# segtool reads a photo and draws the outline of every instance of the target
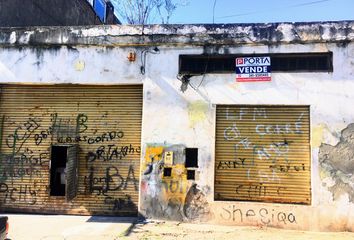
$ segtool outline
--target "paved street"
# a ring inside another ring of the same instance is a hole
[[[9,239],[14,240],[99,240],[106,240],[123,239],[121,240],[136,239],[152,240],[159,239],[163,240],[168,239],[174,240],[181,239],[236,239],[265,240],[284,239],[289,240],[302,239],[312,240],[319,239],[323,240],[337,239],[354,240],[354,233],[327,233],[313,232],[291,231],[269,228],[241,227],[222,226],[199,224],[191,224],[175,222],[151,221],[140,222],[133,218],[103,217],[77,216],[49,215],[33,215],[9,214],[10,224],[10,232]]]

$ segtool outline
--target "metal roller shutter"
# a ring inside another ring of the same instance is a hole
[[[81,214],[136,215],[138,206],[139,178],[142,113],[142,85],[110,86],[76,85],[2,85],[1,91],[0,113],[2,117],[1,129],[0,204],[1,209],[24,210],[35,212],[51,212]],[[78,174],[78,182],[74,176],[67,175],[68,186],[66,196],[53,196],[54,183],[50,179],[51,169],[55,169],[53,157],[57,153],[53,150],[53,146],[60,146],[69,153],[65,161],[75,160],[67,164],[66,174]],[[78,154],[73,151],[68,151],[70,147],[77,145]],[[77,154],[78,162],[74,159]]]
[[[311,189],[310,178],[311,174],[310,153],[310,114],[308,106],[260,106],[218,105],[216,109],[216,145],[215,168],[215,200],[231,200],[250,201],[292,203],[311,204]]]

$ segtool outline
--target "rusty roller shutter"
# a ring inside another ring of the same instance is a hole
[[[250,106],[228,105],[218,105],[216,111],[216,145],[215,168],[215,200],[229,200],[250,201],[292,203],[310,204],[311,200],[310,167],[310,119],[308,106]]]
[[[51,212],[75,214],[136,215],[138,206],[139,175],[142,113],[142,85],[110,86],[68,85],[2,85],[1,90],[0,112],[2,121],[1,127],[0,198],[0,208],[5,209],[38,212]],[[60,162],[62,156],[52,157],[59,154],[68,154],[63,157],[67,162],[65,173],[66,191],[62,196],[59,188],[54,187],[56,180],[51,181],[50,176],[57,179],[51,170],[56,168],[54,160]],[[61,153],[60,148],[67,149],[67,153]],[[73,147],[77,145],[77,155]],[[54,146],[60,146],[54,152]],[[73,175],[78,174],[78,178]]]

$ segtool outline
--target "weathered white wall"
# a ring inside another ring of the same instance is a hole
[[[211,190],[207,196],[212,206],[215,221],[232,224],[249,224],[257,225],[267,223],[274,226],[297,229],[330,230],[349,230],[353,231],[352,222],[354,211],[354,205],[345,193],[339,201],[333,201],[332,193],[327,188],[333,184],[333,179],[328,177],[321,180],[321,171],[318,158],[319,147],[321,143],[336,145],[340,139],[341,131],[354,121],[354,113],[351,106],[354,101],[354,76],[353,59],[354,51],[353,44],[343,47],[339,47],[335,44],[313,44],[309,45],[283,45],[276,47],[238,47],[228,48],[230,53],[238,54],[265,53],[322,52],[333,51],[334,73],[272,73],[272,82],[250,83],[236,83],[234,74],[211,74],[192,78],[191,84],[198,86],[203,81],[197,91],[190,87],[184,94],[179,89],[181,84],[175,77],[178,71],[178,54],[201,54],[203,49],[170,49],[150,58],[151,64],[144,83],[145,93],[143,143],[155,143],[184,144],[188,147],[198,147],[200,152],[200,169],[198,185],[202,187],[209,186]],[[286,105],[311,105],[312,157],[312,206],[302,206],[298,205],[242,202],[213,202],[215,130],[215,104]],[[276,216],[280,213],[296,217],[296,223],[278,221]],[[231,211],[241,209],[244,215],[241,223],[238,211],[234,219],[224,209]],[[254,210],[257,216],[247,219],[245,215],[248,210]],[[204,111],[189,112],[195,106]],[[205,104],[205,108],[200,106],[201,101]]]
[[[115,49],[103,47],[90,47],[72,48],[67,47],[49,48],[34,47],[28,48],[25,47],[21,48],[0,48],[0,80],[4,83],[38,83],[61,84],[69,83],[78,84],[134,84],[142,82],[142,77],[138,75],[139,67],[137,64],[131,64],[127,59],[128,53],[130,49]]]
[[[198,87],[197,91],[189,86],[186,92],[180,92],[181,83],[176,77],[178,73],[178,58],[180,54],[200,54],[204,51],[202,47],[181,46],[177,47],[159,46],[160,54],[147,54],[145,75],[140,74],[141,58],[141,51],[150,47],[108,47],[86,46],[50,48],[32,47],[5,47],[0,49],[0,83],[57,84],[133,84],[140,83],[144,84],[144,99],[142,132],[143,160],[147,144],[170,145],[181,144],[187,147],[199,147],[199,170],[196,183],[203,191],[209,204],[211,221],[227,224],[267,225],[293,229],[330,230],[354,230],[354,203],[349,201],[349,194],[342,194],[340,198],[335,200],[328,187],[334,185],[334,179],[330,176],[325,177],[319,164],[319,148],[322,142],[335,146],[340,140],[341,131],[354,121],[354,112],[352,108],[354,101],[354,44],[340,46],[334,43],[314,43],[310,44],[280,44],[276,46],[268,46],[264,45],[221,47],[218,53],[223,53],[225,49],[231,54],[317,52],[333,51],[334,73],[272,73],[272,82],[250,83],[235,83],[235,74],[208,74],[204,76],[192,77],[191,84]],[[260,105],[264,104],[285,105],[311,105],[312,197],[312,204],[308,206],[281,204],[242,202],[213,202],[214,176],[215,126],[215,104],[241,104]],[[276,218],[279,213],[296,218],[296,222],[280,221]],[[242,222],[238,216],[228,215],[225,209],[232,213],[238,208],[244,215]],[[137,59],[134,63],[126,60],[130,51],[137,52]],[[257,215],[249,218],[245,217],[247,210],[253,210]],[[141,190],[141,198],[149,193]],[[352,175],[349,183],[354,188]],[[144,206],[140,206],[143,214],[145,210]]]

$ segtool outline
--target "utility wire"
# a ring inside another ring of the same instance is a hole
[[[294,8],[306,6],[311,5],[313,5],[325,2],[332,1],[330,0],[316,0],[318,1],[314,1],[305,3],[291,5],[286,7],[274,8],[264,10],[260,11],[256,11],[245,13],[238,14],[225,16],[220,17],[216,17],[220,19],[227,18],[235,17],[244,16],[256,14],[266,12],[277,10],[279,10],[287,8]]]
[[[214,0],[213,11],[213,25],[215,22],[215,11],[217,0]]]

